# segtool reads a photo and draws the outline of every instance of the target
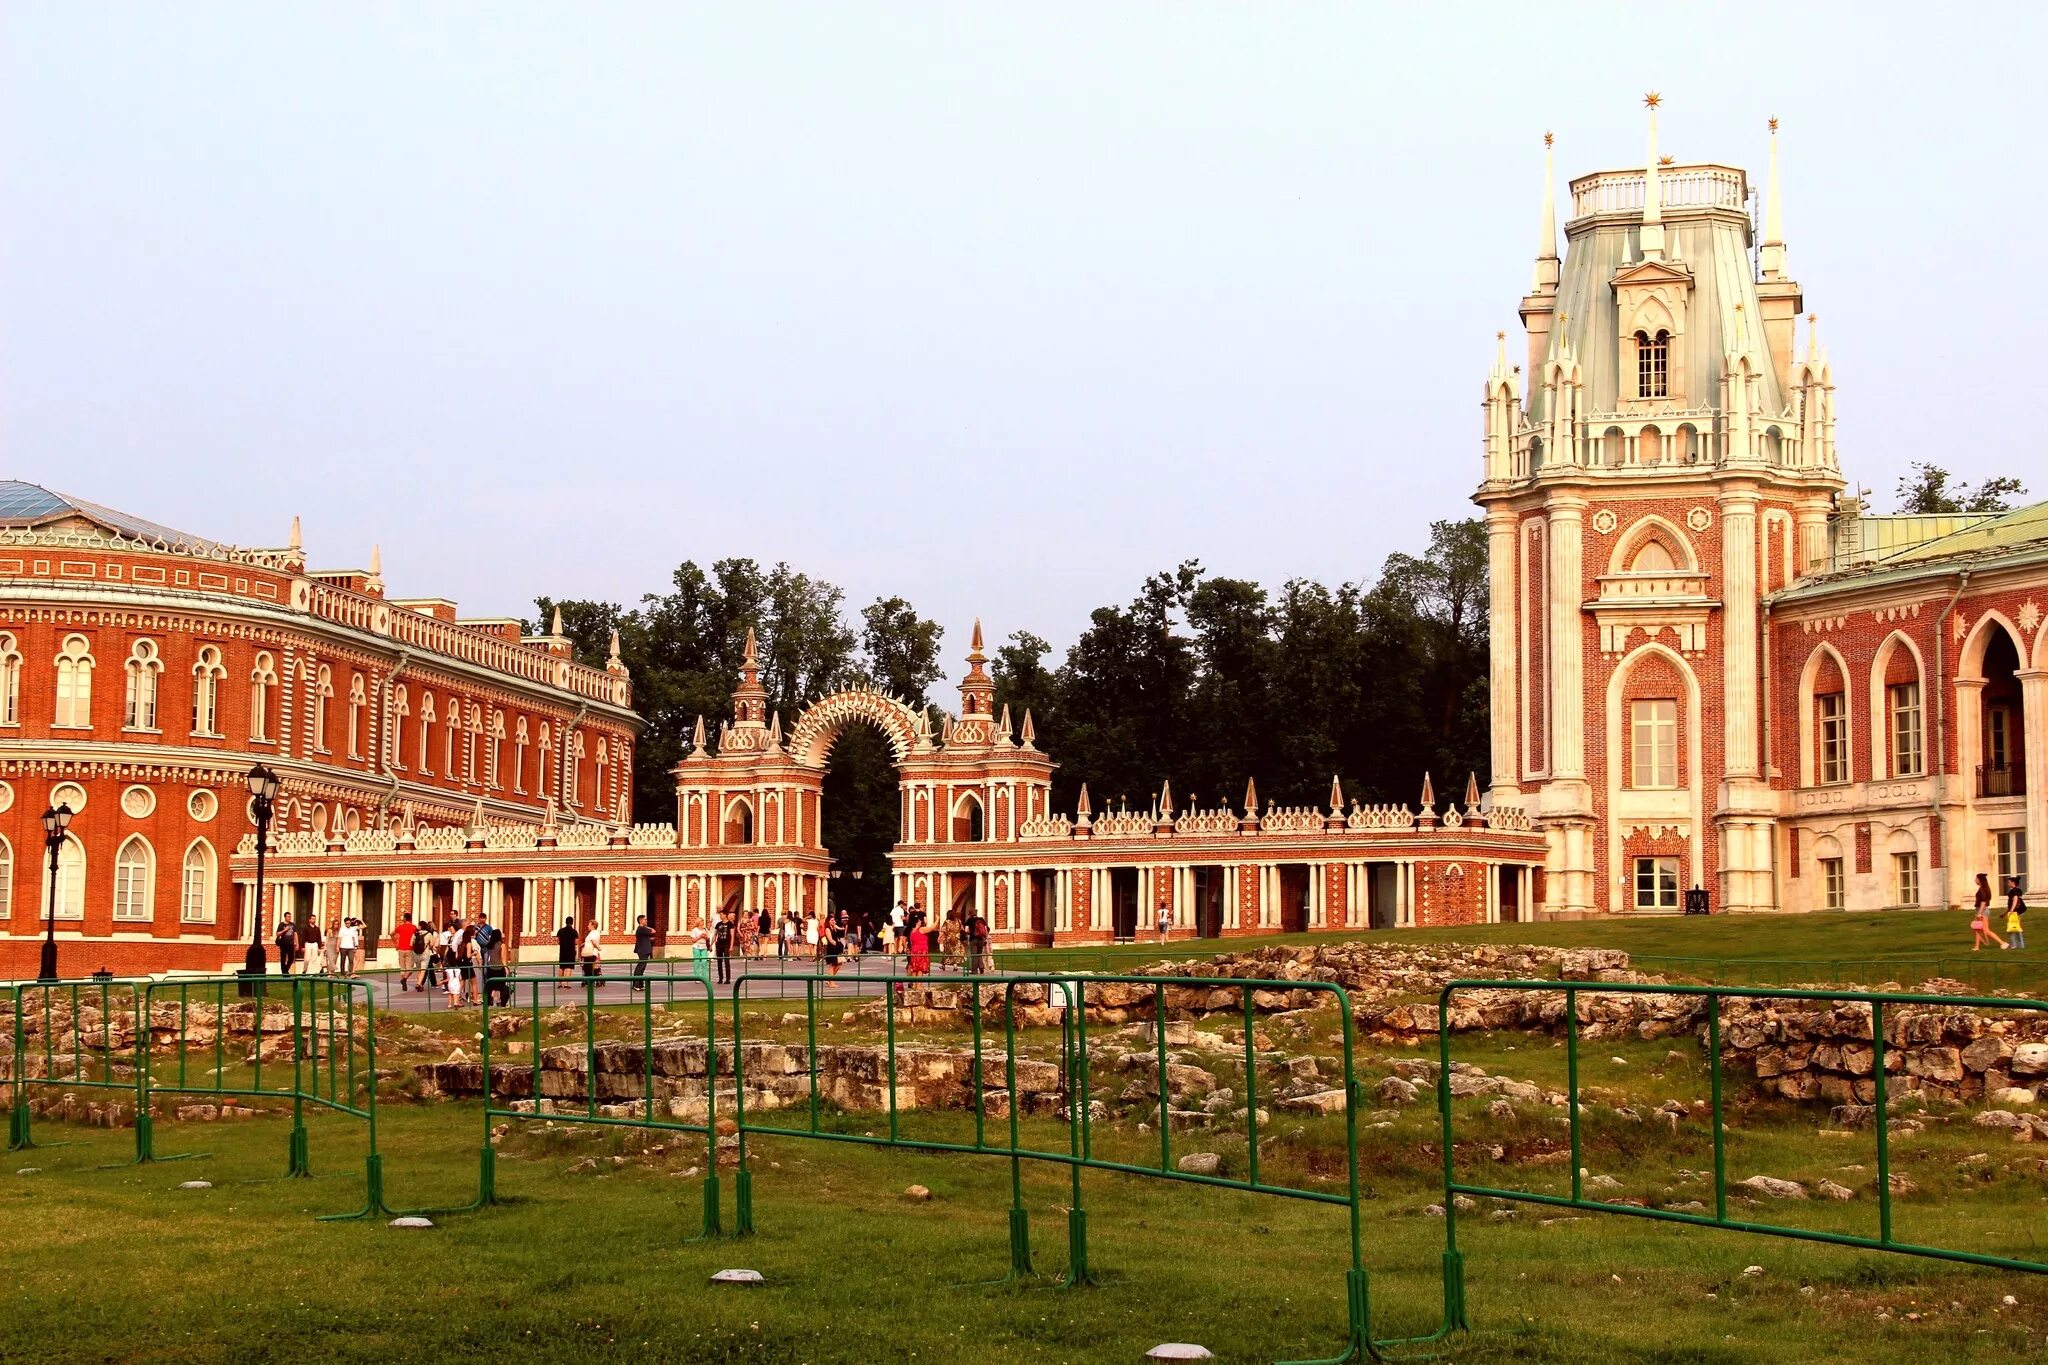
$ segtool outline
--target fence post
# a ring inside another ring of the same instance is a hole
[[[1028,1214],[1022,1198],[1019,1109],[1021,1102],[1017,1087],[1016,1066],[1016,1029],[1015,1024],[1016,984],[1013,980],[1005,985],[1005,1077],[1008,1097],[1012,1206],[1009,1212],[1011,1259],[1011,1267],[1007,1279],[1018,1279],[1032,1274]]]
[[[1069,1266],[1062,1288],[1094,1284],[1087,1248],[1087,1214],[1084,1206],[1081,1172],[1092,1146],[1087,1130],[1090,1089],[1088,1076],[1086,1022],[1086,982],[1064,981],[1070,1015],[1073,1064],[1069,1069],[1070,1085],[1069,1108],[1071,1153],[1075,1159],[1070,1166],[1070,1205],[1068,1217]]]
[[[288,1178],[311,1178],[308,1145],[308,1134],[304,1121],[304,1086],[303,1073],[305,1053],[303,1027],[308,977],[290,978],[294,1064],[293,1105],[293,1125],[290,1136],[290,1150]],[[262,1017],[259,1010],[255,1032],[255,1045],[260,1059],[262,1045],[261,1032]]]

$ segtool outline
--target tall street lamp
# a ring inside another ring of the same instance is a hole
[[[251,798],[252,813],[257,829],[255,894],[251,913],[252,927],[250,944],[245,958],[244,975],[253,977],[266,974],[266,951],[263,943],[265,862],[269,826],[273,816],[275,798],[282,782],[276,773],[260,764],[250,770],[246,779]]]
[[[60,852],[66,837],[66,830],[73,814],[67,803],[46,810],[42,817],[49,861],[48,925],[45,942],[42,946],[38,980],[44,982],[59,981],[55,935]]]

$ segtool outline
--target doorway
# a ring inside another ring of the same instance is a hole
[[[1280,902],[1280,928],[1283,933],[1304,933],[1308,926],[1308,903],[1310,891],[1310,867],[1305,864],[1283,864],[1278,867]]]
[[[376,961],[380,942],[384,932],[384,884],[381,880],[359,883],[359,916],[362,922],[363,959],[367,963]]]
[[[1140,870],[1132,867],[1110,869],[1110,902],[1113,938],[1119,942],[1135,941],[1138,921],[1140,878]]]
[[[1225,888],[1227,884],[1227,870],[1219,866],[1197,866],[1191,870],[1194,887],[1193,928],[1198,937],[1215,938],[1222,935]]]

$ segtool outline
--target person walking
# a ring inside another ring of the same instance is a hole
[[[2005,946],[2010,949],[2019,950],[2025,948],[2023,916],[2028,912],[2022,896],[2021,884],[2018,878],[2010,876],[2007,880],[2006,916],[2005,921],[2006,941]]]
[[[709,947],[704,929],[700,926],[691,930],[690,935],[692,972],[706,987],[708,995],[712,986],[711,964]]]
[[[602,938],[598,920],[594,917],[587,922],[587,928],[581,946],[581,962],[584,978],[597,978],[601,976],[601,966]]]
[[[579,942],[573,918],[565,918],[556,935],[558,944],[557,981],[556,989],[561,989],[575,972],[577,964]]]
[[[331,974],[333,962],[331,945],[318,916],[309,918],[301,935],[300,955],[302,960],[309,959],[316,963],[321,974]]]
[[[282,976],[291,974],[298,959],[299,943],[296,925],[291,916],[280,917],[275,937],[278,954],[279,972]]]
[[[1170,907],[1166,900],[1162,899],[1158,905],[1156,913],[1156,925],[1159,944],[1163,945],[1167,943],[1172,923],[1172,915]]]
[[[835,977],[840,973],[841,957],[845,944],[843,933],[839,926],[828,918],[821,931],[822,936],[821,947],[828,975]]]
[[[765,956],[768,944],[774,932],[774,921],[770,912],[764,906],[758,913],[755,924],[754,956]]]
[[[714,943],[718,984],[732,984],[731,960],[737,928],[732,914],[728,912],[720,915],[714,929]]]
[[[345,917],[342,922],[337,936],[338,942],[339,970],[342,976],[351,977],[355,974],[361,942],[362,925],[360,921],[352,917]]]
[[[789,957],[796,930],[795,919],[793,913],[785,911],[778,926],[777,943],[777,959],[785,959]]]
[[[969,974],[988,975],[992,969],[988,951],[990,936],[990,930],[986,918],[977,910],[969,919],[967,927],[967,938],[969,950]]]
[[[466,966],[461,957],[462,942],[455,920],[451,919],[445,923],[439,939],[444,981],[444,993],[450,1008],[459,1007],[462,1003]]]
[[[635,964],[632,974],[633,982],[629,990],[635,992],[646,989],[645,977],[654,949],[654,932],[646,916],[640,915],[634,933],[634,950]]]
[[[409,990],[411,981],[415,974],[414,953],[418,931],[410,912],[405,912],[393,936],[393,940],[400,967],[398,983],[401,992]]]
[[[472,940],[482,984],[480,992],[494,1004],[503,1006],[510,1004],[512,991],[505,967],[503,955],[504,934],[488,922],[483,912],[478,910],[472,934]]]
[[[2009,945],[1992,929],[1990,918],[1990,889],[1983,873],[1978,875],[1978,888],[1973,905],[1973,917],[1970,924],[1973,936],[1972,952],[1981,951],[1987,941],[1997,943],[2001,950]]]
[[[921,913],[913,913],[909,922],[908,936],[908,951],[909,957],[908,974],[914,976],[930,975],[932,933],[926,926]]]
[[[463,923],[458,925],[456,955],[464,967],[459,1003],[472,1006],[478,1002],[481,979],[481,964],[475,923]]]
[[[899,955],[905,951],[905,929],[908,913],[903,902],[899,900],[890,911],[888,931],[889,937],[888,952]]]

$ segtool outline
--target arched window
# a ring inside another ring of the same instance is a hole
[[[1643,542],[1629,564],[1629,571],[1635,573],[1671,573],[1676,571],[1678,566],[1666,545],[1660,540],[1652,538]]]
[[[313,712],[313,748],[321,753],[327,751],[327,727],[329,706],[334,694],[331,668],[326,665],[320,665],[315,676]]]
[[[506,733],[505,720],[502,711],[493,709],[489,719],[489,742],[487,766],[487,785],[494,790],[501,789],[501,755]]]
[[[1635,334],[1638,366],[1638,398],[1668,398],[1669,332],[1660,329],[1653,335],[1640,330]]]
[[[153,894],[153,855],[148,842],[138,835],[132,836],[123,843],[117,853],[113,918],[118,921],[148,921],[151,917]]]
[[[79,634],[65,637],[56,661],[56,699],[54,724],[60,727],[88,728],[91,724],[91,694],[94,663],[88,642]]]
[[[745,799],[734,801],[727,809],[722,842],[727,845],[744,845],[752,843],[754,827],[752,806]]]
[[[217,735],[218,731],[220,682],[226,673],[218,648],[208,645],[199,650],[193,671],[194,677],[192,731],[199,735]]]
[[[348,730],[348,752],[350,757],[359,759],[363,756],[362,749],[363,716],[367,701],[366,684],[364,677],[359,671],[351,676],[348,703],[349,707]]]
[[[984,812],[981,800],[973,793],[963,793],[955,803],[953,810],[951,839],[955,842],[981,842],[984,837]]]
[[[215,916],[215,862],[213,850],[204,837],[193,841],[184,854],[181,884],[181,921],[188,923],[211,923]]]
[[[157,706],[160,677],[163,665],[156,643],[143,639],[135,641],[126,665],[126,682],[124,724],[127,729],[152,730],[157,729]]]
[[[66,833],[58,854],[54,901],[56,918],[60,920],[81,920],[83,916],[86,873],[86,860],[83,845],[75,834]],[[42,896],[38,903],[45,906],[51,903],[51,889],[49,867],[46,857],[43,866]]]
[[[0,633],[0,725],[19,725],[19,696],[21,673],[21,656],[17,649],[14,635]]]
[[[544,721],[540,725],[539,738],[538,795],[544,798],[548,796],[552,785],[551,769],[554,756],[551,723]]]
[[[607,792],[606,781],[609,764],[609,743],[605,737],[600,737],[597,744],[594,761],[594,781],[593,799],[601,813],[607,810]]]
[[[451,698],[448,704],[444,727],[444,775],[452,781],[460,781],[457,757],[457,747],[462,726],[463,706],[459,698]]]
[[[429,763],[431,730],[436,719],[435,702],[432,692],[423,692],[419,721],[418,759],[417,765],[421,775],[432,776]]]
[[[272,739],[272,702],[278,682],[273,656],[267,652],[258,652],[251,674],[250,736],[252,740],[265,741]]]
[[[580,768],[585,755],[584,735],[580,731],[574,733],[569,741],[568,761],[566,765],[567,782],[564,800],[571,804],[580,804],[581,779]]]
[[[523,794],[525,790],[523,783],[528,743],[528,719],[523,715],[516,719],[514,734],[514,754],[513,783],[514,791]]]
[[[0,835],[0,919],[6,919],[11,915],[12,897],[13,855],[11,845],[4,837]]]
[[[409,713],[408,693],[405,684],[400,683],[393,686],[391,697],[391,733],[388,743],[393,768],[404,770],[404,751],[405,723]]]

